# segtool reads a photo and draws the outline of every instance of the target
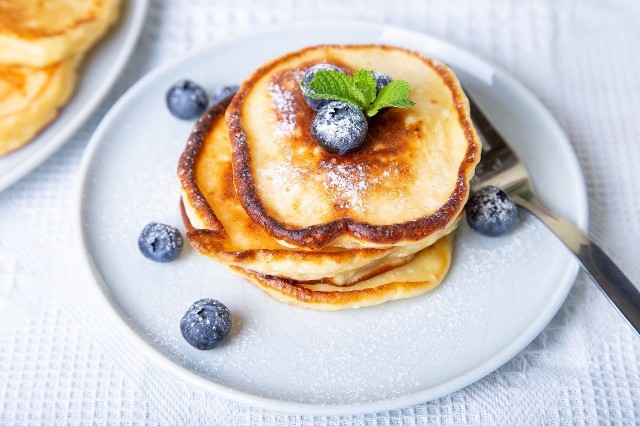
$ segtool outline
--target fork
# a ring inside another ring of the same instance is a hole
[[[470,183],[472,191],[488,185],[495,185],[506,191],[517,205],[528,211],[540,220],[573,252],[589,275],[639,334],[640,332],[640,292],[603,250],[586,236],[578,227],[557,214],[540,200],[534,190],[531,178],[525,165],[518,157],[465,88],[465,92],[469,100],[471,121],[484,142],[481,160],[477,166],[475,176]]]

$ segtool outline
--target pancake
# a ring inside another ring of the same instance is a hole
[[[331,311],[372,306],[389,301],[418,296],[432,290],[441,284],[450,267],[453,236],[449,235],[440,239],[433,245],[419,252],[412,261],[403,266],[348,287],[337,287],[326,285],[304,285],[291,280],[260,274],[253,271],[235,267],[233,269],[276,300],[296,306],[318,310],[327,310]]]
[[[187,237],[192,246],[201,254],[214,259],[226,265],[239,267],[267,275],[308,282],[321,282],[336,285],[350,285],[400,266],[412,260],[415,253],[425,247],[422,243],[403,247],[343,249],[329,248],[314,251],[293,249],[283,246],[250,219],[237,197],[232,178],[231,146],[228,129],[223,115],[231,96],[213,106],[199,118],[180,158],[177,171],[188,232]]]
[[[26,65],[36,67],[42,67],[58,63],[69,57],[77,55],[85,51],[97,41],[118,17],[120,0],[57,0],[53,1],[31,0],[1,0],[0,5],[0,63]]]
[[[277,58],[254,72],[242,85],[226,112],[232,145],[233,176],[240,202],[253,222],[283,245],[309,250],[327,247],[370,248],[421,244],[426,247],[454,229],[469,194],[469,183],[479,158],[481,145],[469,117],[468,102],[453,71],[435,60],[405,49],[378,45],[327,45],[308,48]],[[316,114],[305,102],[298,84],[307,69],[317,63],[330,63],[351,74],[360,68],[386,73],[396,80],[407,80],[412,87],[410,97],[416,106],[404,109],[393,108],[370,119],[368,132],[363,146],[357,151],[344,155],[331,154],[318,145],[311,134],[311,123]]]
[[[72,57],[62,62],[39,68],[23,66],[0,65],[0,155],[6,154],[17,149],[26,143],[32,138],[46,125],[57,116],[59,108],[68,100],[73,91],[76,79],[76,68],[80,58]]]

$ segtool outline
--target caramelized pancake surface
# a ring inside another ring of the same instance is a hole
[[[38,133],[40,129],[56,117],[58,110],[72,94],[76,78],[76,69],[79,59],[75,57],[59,63],[40,68],[21,66],[0,65],[0,155],[6,154],[22,146]]]
[[[428,245],[450,232],[455,225],[468,196],[469,183],[479,158],[480,143],[468,117],[468,103],[455,76],[447,67],[431,59],[403,49],[384,46],[319,46],[298,51],[277,59],[256,71],[242,86],[227,112],[233,147],[234,179],[240,200],[252,220],[281,243],[295,247],[313,249],[327,246],[344,247],[378,247],[410,245],[419,242]],[[311,123],[316,113],[306,104],[298,85],[306,69],[318,63],[331,63],[349,73],[361,68],[387,73],[393,78],[408,81],[412,87],[410,98],[417,105],[407,109],[393,108],[371,119],[365,143],[358,151],[342,156],[328,153],[315,142],[311,133]]]
[[[253,271],[235,267],[232,268],[276,300],[293,305],[318,310],[327,310],[331,311],[377,305],[391,300],[395,300],[417,296],[432,290],[441,284],[450,267],[453,237],[449,235],[442,238],[432,245],[419,252],[412,261],[403,266],[348,287],[339,287],[324,285],[305,285],[291,280],[260,274]]]
[[[56,0],[52,1],[34,0],[1,0],[0,5],[0,63],[28,65],[36,67],[41,67],[62,61],[66,58],[84,51],[101,37],[118,16],[120,0]]]
[[[404,247],[351,249],[329,248],[316,251],[296,250],[282,246],[270,235],[252,221],[243,208],[237,196],[232,179],[231,145],[224,114],[228,99],[210,108],[199,120],[180,159],[178,170],[183,203],[189,224],[195,228],[189,231],[187,236],[192,246],[200,253],[226,264],[256,271],[262,274],[279,276],[300,281],[318,281],[335,285],[349,285],[405,264],[412,260],[414,253],[426,247],[421,243]]]

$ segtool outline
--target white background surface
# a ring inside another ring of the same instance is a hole
[[[89,291],[90,280],[79,266],[72,240],[76,170],[88,139],[106,110],[127,88],[148,71],[196,47],[264,25],[314,19],[362,19],[393,24],[446,39],[507,70],[536,94],[551,110],[569,136],[585,173],[590,198],[590,234],[614,257],[632,280],[640,283],[639,241],[640,233],[640,188],[634,175],[640,160],[640,55],[638,51],[640,6],[635,1],[542,1],[538,2],[492,1],[427,2],[419,1],[369,2],[366,7],[351,1],[297,2],[273,1],[253,2],[195,1],[188,2],[153,1],[140,45],[108,99],[67,145],[40,167],[0,195],[0,424],[63,423],[266,424],[452,424],[605,423],[632,424],[640,422],[640,338],[618,315],[585,275],[581,273],[562,309],[536,340],[501,368],[476,383],[450,395],[401,410],[350,416],[314,416],[272,412],[226,400],[165,373],[122,338]]]

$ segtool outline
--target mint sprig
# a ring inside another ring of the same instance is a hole
[[[376,97],[376,84],[371,71],[360,69],[352,77],[336,70],[318,70],[311,81],[307,83],[300,82],[303,93],[312,98],[335,100],[351,103],[363,111],[367,116],[372,117],[382,109],[388,107],[406,108],[415,105],[409,98],[410,86],[408,82],[403,80],[395,80],[383,87]]]

